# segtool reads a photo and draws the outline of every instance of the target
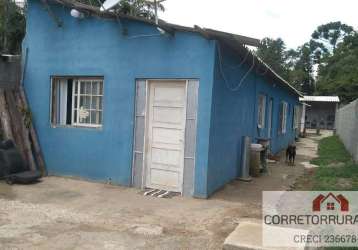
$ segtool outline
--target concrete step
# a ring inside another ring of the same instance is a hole
[[[251,222],[243,222],[239,224],[236,228],[226,239],[223,246],[223,250],[294,250],[305,249],[305,247],[293,248],[295,247],[280,247],[282,248],[274,247],[264,247],[262,243],[262,223],[258,222]],[[287,230],[291,229],[284,228],[272,227],[272,232],[275,238],[279,240],[280,231],[283,231],[280,233],[287,233]],[[295,229],[291,230],[300,231]],[[302,232],[305,233],[306,231]]]

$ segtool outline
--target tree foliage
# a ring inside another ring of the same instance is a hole
[[[155,8],[154,4],[149,2],[146,0],[121,0],[118,5],[116,5],[113,9],[122,14],[134,16],[141,17],[149,19],[154,19],[155,17]],[[101,3],[102,3],[106,0],[77,0],[80,2],[91,5],[97,6],[99,7]],[[158,4],[158,11],[165,11],[165,9],[163,5],[162,4]]]
[[[326,24],[318,26],[318,28],[312,33],[310,42],[310,46],[311,52],[316,63],[320,63],[320,61],[324,58],[332,55],[339,44],[344,41],[344,38],[354,34],[354,30],[353,27],[347,25],[340,22],[331,22]]]
[[[268,38],[264,38],[261,42],[256,52],[258,56],[262,59],[268,64],[269,64],[271,68],[283,77],[286,78],[288,77],[288,70],[286,62],[286,46],[284,42],[281,38],[275,39]]]
[[[317,94],[328,95],[338,95],[343,102],[349,102],[358,98],[358,32],[353,35],[346,37],[344,41],[338,45],[333,55],[327,58],[324,64],[320,65],[317,80]]]
[[[298,89],[304,93],[304,94],[309,95],[313,94],[314,90],[313,66],[312,61],[312,56],[309,44],[306,43],[298,48],[294,54],[291,50],[291,61],[293,62],[291,67],[291,71],[289,72],[289,76],[288,80]]]
[[[347,25],[340,22],[331,22],[320,26],[313,32],[312,36],[312,40],[317,41],[315,42],[320,43],[327,48],[329,52],[334,52],[334,49],[336,49],[339,43],[343,41],[346,36],[351,36],[354,32],[354,31],[353,27]],[[331,48],[330,50],[328,46],[332,47]]]
[[[19,6],[15,4],[14,0],[0,0],[0,53],[6,53],[17,54],[21,52],[21,43],[23,38],[25,34],[25,22],[24,10]],[[114,9],[119,13],[151,19],[155,19],[155,10],[154,5],[145,0],[121,0],[120,2]],[[77,0],[79,2],[99,7],[105,0]],[[158,11],[165,11],[164,7],[162,4],[158,4]]]
[[[21,43],[25,33],[25,18],[22,9],[17,5],[16,5],[14,1],[8,0],[0,0],[0,53],[8,53],[15,54],[20,53],[21,49]]]
[[[263,38],[261,46],[257,49],[257,54],[277,72],[290,82],[299,90],[308,95],[314,94],[329,95],[338,95],[344,103],[351,101],[358,98],[358,34],[352,27],[340,22],[331,22],[320,26],[314,31],[310,40],[306,43],[296,49],[286,50],[283,39],[277,39]]]
[[[286,80],[290,82],[298,89],[302,91],[307,94],[312,94],[314,90],[313,70],[311,52],[309,44],[305,44],[296,50],[287,50],[284,42],[281,38],[275,39],[268,38],[264,38],[256,52],[258,56],[266,62],[276,72],[280,75]]]
[[[118,10],[122,13],[133,16],[137,16],[144,17],[150,19],[154,19],[155,17],[155,9],[154,5],[144,0],[121,0],[119,5],[118,6]],[[159,3],[158,7],[158,11],[163,11],[165,10],[163,5]]]

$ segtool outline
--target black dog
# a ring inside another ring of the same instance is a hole
[[[294,145],[289,145],[286,150],[286,162],[293,166],[295,165],[296,148],[296,146]]]

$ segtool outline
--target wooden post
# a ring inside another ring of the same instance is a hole
[[[18,146],[23,148],[22,149],[26,160],[27,160],[29,168],[32,170],[36,170],[36,166],[32,151],[31,143],[29,137],[29,132],[25,125],[23,121],[22,115],[16,103],[16,100],[14,95],[14,91],[10,90],[6,92],[7,101],[9,106],[10,114],[10,115],[12,119],[12,125],[18,137],[16,141]]]
[[[23,70],[20,74],[20,61],[16,64],[12,63],[7,65],[4,64],[4,69],[0,67],[0,79],[4,86],[10,86],[5,89],[0,89],[0,120],[2,127],[5,140],[6,139],[12,139],[15,143],[24,160],[27,162],[29,169],[33,170],[40,169],[43,175],[46,174],[44,161],[41,152],[36,133],[32,124],[29,109],[23,88],[20,84],[22,84],[26,66],[28,50],[26,48],[25,59],[25,65],[23,66]]]
[[[46,168],[41,149],[39,144],[37,135],[33,125],[32,122],[29,125],[30,138],[31,138],[32,143],[34,151],[34,155],[38,165],[38,167],[42,173],[42,175],[46,175]],[[18,101],[18,105],[24,109],[29,111],[29,107],[28,105],[26,96],[22,85],[20,85],[18,90],[17,93],[16,100]]]
[[[14,140],[14,138],[11,127],[11,121],[7,106],[5,95],[5,91],[2,89],[0,89],[0,119],[2,126],[3,131],[5,139],[9,139]]]
[[[10,101],[11,97],[10,97],[12,94],[10,89],[6,89],[8,90],[4,90],[4,94],[6,103],[6,109],[8,113],[9,117],[10,125],[13,135],[12,139],[15,143],[21,154],[23,158],[23,159],[27,159],[26,155],[26,151],[23,144],[23,136],[21,132],[21,127],[20,129],[21,122],[19,122],[19,117],[16,117],[16,106],[12,105],[12,102]]]

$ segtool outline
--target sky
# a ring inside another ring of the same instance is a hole
[[[166,0],[163,4],[166,9],[164,13],[159,13],[159,18],[172,23],[191,27],[195,24],[205,28],[210,28],[260,39],[267,37],[276,38],[280,37],[284,40],[288,48],[296,48],[309,40],[312,33],[319,25],[334,21],[341,21],[358,29],[358,0],[244,0]]]

